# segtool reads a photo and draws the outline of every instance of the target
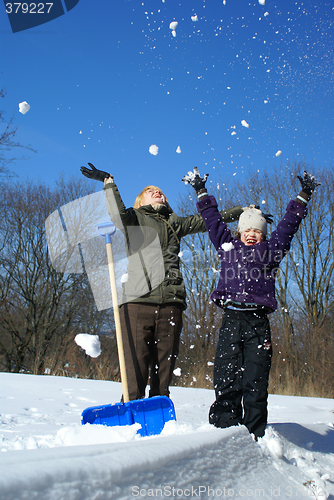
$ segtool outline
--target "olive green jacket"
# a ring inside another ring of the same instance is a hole
[[[177,216],[169,206],[162,205],[155,208],[150,205],[142,206],[138,209],[126,208],[115,183],[108,183],[104,188],[109,215],[115,226],[121,230],[124,234],[128,263],[126,279],[123,284],[121,304],[129,302],[158,304],[177,303],[186,309],[186,296],[185,287],[180,269],[180,239],[188,235],[206,231],[206,227],[201,215],[194,215],[183,217]],[[240,206],[221,212],[224,222],[232,222],[238,219],[243,210]]]

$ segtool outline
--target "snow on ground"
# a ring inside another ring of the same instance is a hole
[[[269,400],[269,424],[265,437],[255,442],[243,426],[226,429],[217,429],[207,423],[208,409],[214,398],[213,390],[171,387],[171,395],[176,409],[177,421],[168,423],[160,436],[138,437],[135,426],[108,427],[80,424],[80,414],[86,407],[119,402],[122,385],[112,382],[74,379],[58,377],[0,373],[0,471],[0,500],[98,500],[142,498],[221,498],[334,499],[334,400],[270,395]]]

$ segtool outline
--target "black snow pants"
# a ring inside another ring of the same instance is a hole
[[[269,322],[266,312],[261,310],[239,310],[225,309],[217,346],[214,370],[214,383],[216,398],[210,409],[208,421],[218,427],[229,427],[234,425],[243,424],[248,428],[249,432],[254,434],[256,438],[263,436],[267,422],[268,381],[272,354],[271,338]]]

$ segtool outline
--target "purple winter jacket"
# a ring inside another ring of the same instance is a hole
[[[197,208],[201,214],[208,230],[210,239],[218,252],[221,263],[220,277],[217,288],[211,295],[211,299],[218,307],[223,307],[225,302],[230,300],[235,302],[260,305],[270,309],[273,313],[277,307],[277,302],[275,298],[275,276],[280,263],[290,248],[290,243],[302,220],[307,215],[307,208],[293,200],[289,202],[286,213],[269,240],[248,247],[238,239],[232,237],[231,233],[226,224],[222,220],[217,207],[217,202],[213,196],[207,196],[198,201]]]

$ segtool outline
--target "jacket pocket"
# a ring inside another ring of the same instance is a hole
[[[169,284],[174,285],[181,285],[181,284],[183,280],[181,272],[179,269],[169,269],[167,273],[167,279]]]
[[[185,285],[184,284],[182,275],[180,270],[178,269],[170,269],[167,273],[167,285],[169,290],[173,297],[178,297],[176,298],[183,300],[181,301],[185,301],[186,295]]]

